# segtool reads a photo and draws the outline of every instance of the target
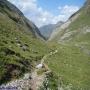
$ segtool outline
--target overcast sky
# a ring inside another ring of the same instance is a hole
[[[17,6],[24,14],[27,18],[34,22],[38,27],[40,27],[44,25],[50,24],[54,24],[58,22],[59,21],[66,21],[70,16],[81,8],[85,1],[86,0],[8,0]]]

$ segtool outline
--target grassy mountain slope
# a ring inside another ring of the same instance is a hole
[[[61,84],[60,82],[61,87],[65,90],[89,90],[90,88],[90,64],[89,66],[90,58],[90,1],[88,0],[87,1],[83,7],[76,13],[64,24],[60,27],[54,32],[49,40],[49,44],[53,43],[52,44],[53,49],[57,49],[58,51],[58,53],[48,58],[48,60],[46,62],[49,66],[55,75],[56,75],[60,78]],[[57,88],[56,90],[58,90]]]
[[[58,51],[58,53],[52,56],[48,57],[47,61],[46,59],[46,63],[47,63],[49,67],[53,72],[59,79],[57,79],[61,82],[57,84],[61,84],[59,85],[66,90],[89,90],[90,86],[90,67],[89,63],[90,59],[90,56],[81,51],[82,50],[77,47],[70,45],[55,44],[55,46],[53,46],[53,49],[57,49]],[[56,90],[58,90],[57,88]],[[54,81],[53,82],[54,84]]]
[[[88,40],[90,35],[87,34],[90,34],[89,31],[90,33],[90,16],[89,18],[90,14],[90,9],[89,11],[90,7],[90,3],[88,2],[86,3],[85,4],[78,12],[71,16],[71,17],[67,22],[57,29],[58,33],[55,34],[57,35],[53,37],[52,41],[55,41],[53,40],[60,42],[69,42],[69,43],[73,41],[75,42],[76,40],[76,43],[79,39],[81,41],[79,42],[86,40]],[[53,33],[54,35],[54,32]]]
[[[29,71],[30,72],[34,66],[35,62],[37,62],[46,54],[48,50],[46,49],[47,47],[43,40],[37,38],[41,38],[41,35],[37,28],[31,21],[27,20],[21,12],[13,5],[6,0],[0,0],[0,84],[18,77],[24,75],[22,74]]]

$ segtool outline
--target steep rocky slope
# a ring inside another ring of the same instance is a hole
[[[12,4],[6,0],[0,0],[0,84],[1,84],[5,82],[9,81],[13,79],[18,78],[24,74],[26,72],[31,72],[34,67],[36,62],[37,62],[46,54],[48,50],[46,49],[47,47],[43,40],[42,41],[42,36],[38,29],[32,22],[27,19],[19,9]]]

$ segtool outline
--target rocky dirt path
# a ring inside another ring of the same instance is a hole
[[[32,78],[31,83],[31,90],[38,90],[40,86],[41,86],[44,81],[45,77],[45,76],[44,72],[42,75],[38,75],[36,70],[32,75],[33,80]]]
[[[49,56],[50,56],[57,53],[59,51],[57,50],[53,51],[55,52],[50,52],[49,54],[44,56],[41,61],[41,63],[36,66],[37,70],[36,68],[35,70],[32,74],[32,78],[33,78],[31,81],[31,90],[38,90],[39,88],[43,83],[45,79],[46,75],[46,73],[50,73],[51,71],[48,67],[44,62],[48,57]],[[46,72],[44,72],[40,75],[37,74],[38,70],[42,69],[44,67],[46,70]],[[37,66],[41,66],[39,67],[37,68]]]
[[[46,64],[44,62],[47,58],[49,56],[57,53],[59,51],[55,50],[54,52],[50,52],[49,54],[44,56],[41,61],[40,64],[36,66],[35,70],[31,73],[27,73],[23,76],[25,77],[19,78],[21,79],[14,80],[6,84],[4,84],[0,86],[0,90],[38,90],[39,88],[43,83],[45,79],[46,73],[50,72],[50,70]],[[43,74],[38,75],[37,72],[43,68],[43,67],[47,69],[48,70],[42,73]],[[37,67],[38,66],[40,67]]]

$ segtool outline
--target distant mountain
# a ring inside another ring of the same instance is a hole
[[[51,24],[40,27],[39,29],[42,35],[47,39],[49,38],[53,31],[53,29],[54,31],[56,27],[57,28],[59,26],[63,24],[63,22],[61,21],[56,24]]]
[[[55,25],[53,24],[48,24],[50,25],[46,25],[39,28],[40,31],[43,36],[47,39],[49,38],[55,27]]]
[[[6,0],[0,0],[0,84],[4,83],[13,79],[17,78],[21,76],[26,72],[29,71],[29,72],[33,69],[34,65],[34,63],[42,58],[42,57],[47,51],[46,47],[47,47],[44,42],[42,38],[44,38],[43,37],[40,32],[38,28],[30,21],[26,18],[20,10],[12,4]]]

